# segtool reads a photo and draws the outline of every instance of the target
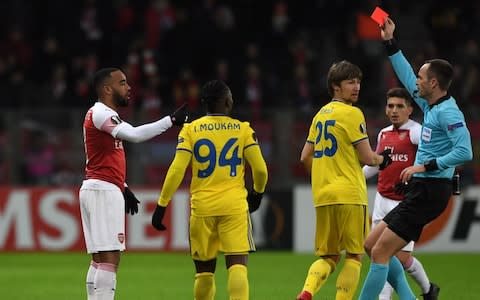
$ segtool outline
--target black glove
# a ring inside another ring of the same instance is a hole
[[[138,213],[138,205],[140,202],[127,186],[125,189],[123,193],[125,202],[125,211],[128,215],[129,212],[131,215]]]
[[[392,162],[392,158],[388,155],[391,154],[391,149],[386,149],[380,153],[378,154],[382,156],[383,156],[383,161],[380,165],[379,163],[379,170],[382,170],[389,166]]]
[[[404,195],[408,192],[409,187],[408,182],[404,183],[400,182],[396,184],[395,184],[394,188],[394,192],[399,195],[403,196]]]
[[[156,208],[153,215],[152,216],[152,226],[156,229],[160,231],[162,231],[166,230],[166,226],[161,222],[163,222],[164,214],[165,216],[166,207],[161,206],[157,204]]]
[[[188,119],[188,113],[186,109],[186,103],[177,108],[171,115],[170,115],[172,123],[177,126],[182,126]]]
[[[259,207],[260,206],[263,195],[263,193],[259,193],[255,191],[252,188],[252,190],[248,192],[247,200],[249,208],[249,212],[252,213],[256,211]]]

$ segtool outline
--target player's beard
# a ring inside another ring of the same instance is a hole
[[[122,107],[126,107],[128,106],[128,102],[127,98],[122,96],[116,91],[114,91],[113,96],[113,100],[116,106]]]

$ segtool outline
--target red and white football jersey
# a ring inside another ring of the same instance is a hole
[[[122,140],[115,138],[119,130],[125,123],[119,117],[118,113],[101,102],[96,102],[88,111],[86,114],[83,127],[85,152],[86,156],[86,179],[97,179],[116,184],[123,192],[126,173],[126,163],[124,150]]]
[[[392,159],[392,164],[388,167],[380,172],[378,176],[378,184],[377,188],[379,193],[384,197],[394,200],[402,200],[403,196],[399,195],[394,192],[394,186],[400,182],[400,174],[402,170],[414,164],[416,153],[418,146],[421,129],[421,125],[413,120],[410,120],[398,129],[396,129],[391,125],[381,130],[378,135],[376,152],[379,153],[386,149],[392,149],[390,156]]]

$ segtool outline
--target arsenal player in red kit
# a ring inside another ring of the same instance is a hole
[[[400,181],[400,174],[402,170],[414,164],[422,126],[409,118],[413,111],[412,100],[407,90],[400,88],[392,88],[387,93],[386,114],[392,124],[384,128],[380,131],[378,135],[376,152],[378,153],[386,149],[391,149],[391,154],[392,164],[387,168],[379,172],[378,167],[364,166],[363,170],[367,179],[378,173],[378,181],[377,190],[372,217],[372,230],[403,198],[404,187]],[[414,247],[414,242],[412,241],[399,251],[397,255],[405,270],[418,284],[425,295],[429,292],[431,284],[422,264],[414,257],[411,254]],[[388,300],[392,299],[393,288],[387,282],[379,296],[379,300]]]
[[[134,214],[138,212],[138,201],[126,184],[126,165],[123,141],[138,143],[153,138],[168,129],[173,125],[182,126],[187,119],[187,115],[185,107],[178,109],[171,115],[154,122],[134,127],[120,118],[117,112],[117,108],[127,106],[131,95],[131,89],[123,72],[117,68],[106,68],[95,72],[93,79],[93,84],[98,100],[86,113],[83,129],[86,159],[86,175],[79,192],[80,208],[83,229],[87,251],[93,257],[87,273],[86,281],[88,300],[114,300],[116,284],[116,274],[120,259],[120,252],[125,250],[125,213]]]

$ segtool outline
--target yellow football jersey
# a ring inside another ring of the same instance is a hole
[[[359,108],[337,101],[332,101],[321,108],[313,119],[306,142],[312,143],[314,147],[311,175],[312,190],[315,207],[336,204],[368,204],[366,188],[366,182],[357,153],[354,145],[360,141],[368,138],[364,115]]]
[[[194,121],[189,124],[185,124],[179,135],[177,151],[187,151],[192,154],[191,163],[192,179],[190,189],[192,214],[200,216],[207,216],[224,215],[245,212],[248,208],[246,200],[247,192],[244,179],[245,166],[244,151],[247,147],[258,147],[258,143],[254,132],[248,122],[243,122],[225,115],[208,115]]]

